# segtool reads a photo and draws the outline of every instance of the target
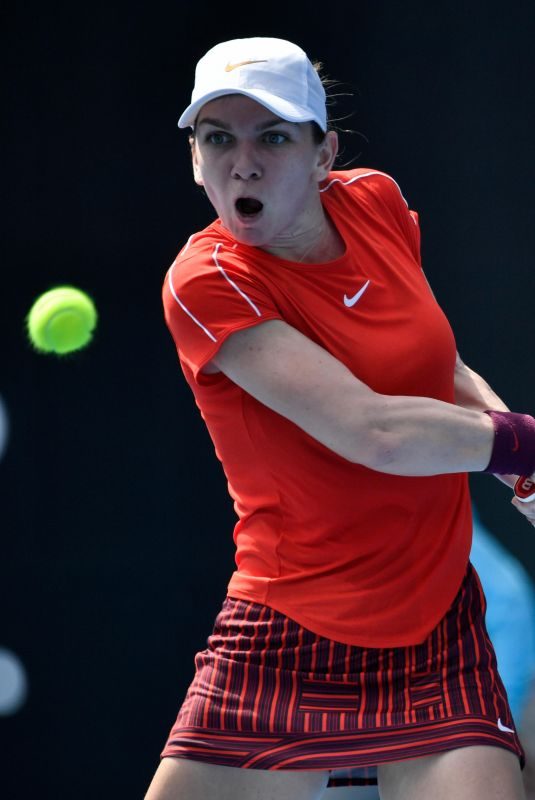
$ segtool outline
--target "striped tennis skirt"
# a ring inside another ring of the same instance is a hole
[[[470,564],[462,586],[448,613],[422,644],[400,648],[365,648],[339,643],[314,634],[279,612],[260,604],[226,597],[205,650],[196,654],[194,677],[161,756],[178,757],[227,766],[268,770],[329,770],[329,786],[360,785],[377,783],[377,765],[474,745],[494,745],[514,752],[524,764],[523,754],[484,621],[486,603],[477,574]]]

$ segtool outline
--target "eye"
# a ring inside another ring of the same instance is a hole
[[[279,132],[272,131],[268,132],[264,135],[264,141],[269,144],[277,145],[282,144],[287,141],[289,137]]]
[[[205,142],[215,145],[221,145],[229,143],[231,140],[231,136],[227,133],[219,131],[213,131],[215,132],[208,133],[205,138]]]

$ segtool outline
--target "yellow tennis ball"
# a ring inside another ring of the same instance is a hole
[[[92,338],[98,317],[94,303],[86,293],[72,286],[59,286],[48,291],[36,299],[26,319],[29,338],[36,350],[45,353],[67,354],[85,347]]]

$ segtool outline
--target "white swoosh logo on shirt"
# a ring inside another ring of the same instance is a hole
[[[497,723],[499,730],[505,732],[514,733],[516,732],[512,729],[506,726],[502,723],[500,718],[498,718]]]
[[[370,284],[370,280],[368,280],[358,292],[354,296],[350,298],[344,293],[344,305],[349,308],[354,306],[364,293]]]

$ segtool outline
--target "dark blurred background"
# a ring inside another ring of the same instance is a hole
[[[350,92],[334,110],[354,132],[343,137],[343,162],[385,170],[394,176],[421,220],[424,265],[430,281],[455,330],[461,355],[518,411],[535,411],[533,360],[533,251],[535,247],[534,69],[535,7],[532,2],[353,2],[349,4],[217,4],[170,2],[44,3],[5,3],[1,12],[3,207],[0,392],[8,418],[9,438],[0,467],[3,529],[0,563],[0,646],[16,656],[28,679],[26,702],[0,716],[0,796],[7,798],[142,798],[193,672],[193,653],[204,646],[233,568],[233,512],[225,480],[179,367],[173,343],[163,323],[160,294],[164,273],[189,235],[212,220],[211,208],[191,180],[186,134],[175,127],[180,112],[189,100],[196,60],[212,45],[224,39],[254,35],[278,36],[296,41]],[[35,296],[59,283],[74,283],[95,297],[101,320],[92,346],[62,359],[35,354],[27,344],[23,321]],[[472,487],[483,520],[535,577],[534,532],[509,504],[510,492],[488,476],[475,476]]]

